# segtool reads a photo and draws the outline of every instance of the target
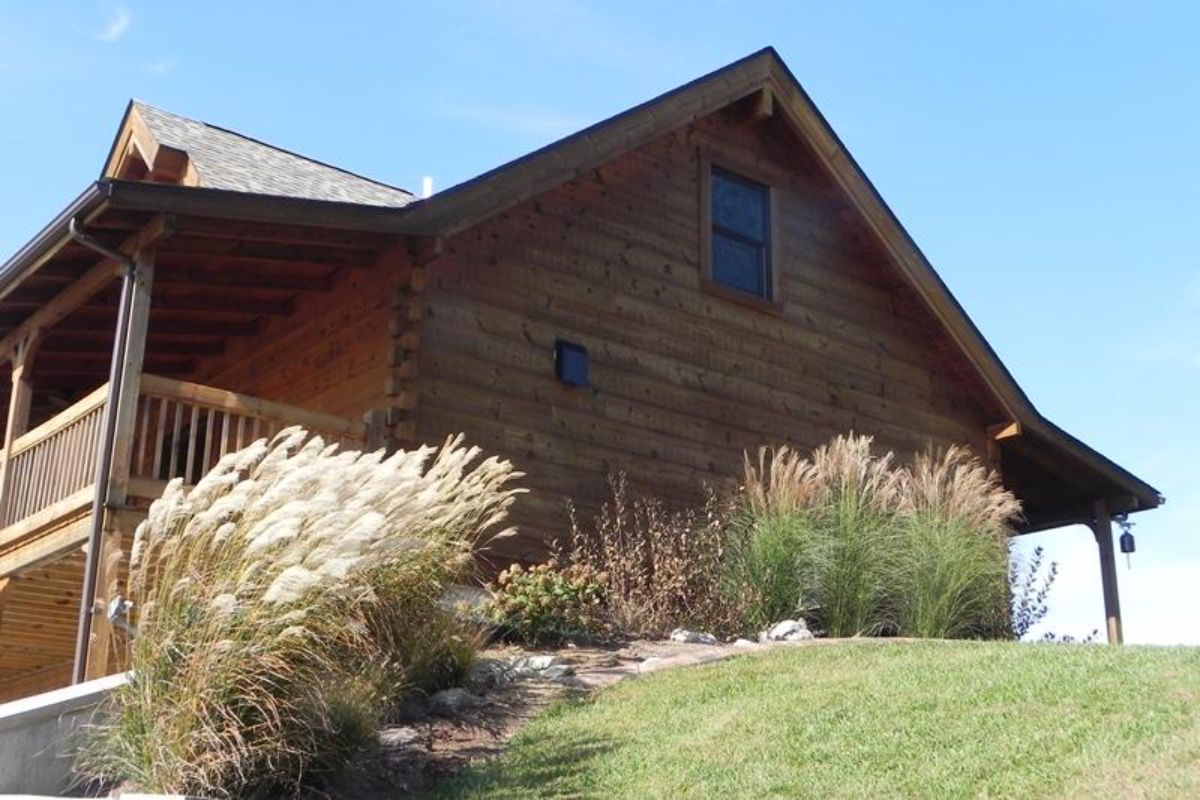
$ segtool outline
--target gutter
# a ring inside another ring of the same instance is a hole
[[[105,510],[109,504],[109,491],[119,406],[123,400],[121,396],[128,336],[128,323],[133,296],[137,266],[134,259],[87,234],[77,218],[67,220],[67,233],[71,239],[122,266],[122,284],[110,368],[108,397],[103,412],[100,447],[91,512],[91,521],[79,611],[72,683],[85,681],[98,573],[100,562]]]
[[[75,218],[88,219],[101,209],[108,198],[108,193],[104,184],[96,182],[89,186],[28,242],[0,266],[0,297],[5,296],[30,273],[34,271],[64,245],[70,235],[69,227]]]

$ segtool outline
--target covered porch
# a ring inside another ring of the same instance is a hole
[[[173,477],[192,484],[225,454],[290,425],[301,425],[331,441],[354,447],[384,445],[389,417],[387,336],[363,336],[362,325],[387,326],[394,305],[395,283],[402,277],[387,235],[331,228],[329,217],[305,225],[303,210],[285,224],[271,217],[285,214],[271,202],[257,202],[258,220],[227,216],[238,197],[197,210],[195,201],[215,202],[214,193],[191,189],[184,208],[172,203],[171,186],[127,184],[135,199],[123,202],[111,184],[96,185],[0,270],[0,354],[11,368],[0,402],[6,421],[0,477],[0,702],[121,669],[127,639],[106,614],[107,603],[122,594],[128,545],[149,504]],[[380,281],[372,309],[340,303],[346,285]],[[292,202],[315,214],[341,204]]]

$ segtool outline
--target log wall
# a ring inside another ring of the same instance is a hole
[[[673,500],[695,501],[705,483],[727,484],[740,473],[743,452],[769,443],[790,443],[807,449],[848,430],[868,434],[903,457],[932,444],[966,443],[984,452],[986,426],[997,418],[975,398],[985,397],[926,311],[803,146],[777,118],[753,124],[724,113],[698,122],[446,240],[443,254],[427,267],[427,284],[422,292],[416,437],[430,442],[463,430],[473,442],[513,459],[533,492],[520,501],[515,515],[523,536],[505,542],[496,558],[539,558],[546,540],[567,531],[565,503],[569,497],[587,514],[605,497],[605,474],[626,470],[636,488]],[[705,291],[701,267],[700,164],[707,159],[769,179],[775,191],[780,306],[777,312],[747,307]],[[583,344],[590,354],[590,387],[566,389],[554,377],[553,350],[556,337]]]
[[[188,378],[197,382],[329,414],[360,420],[366,411],[386,405],[390,343],[396,287],[409,273],[390,253],[376,264],[342,269],[330,291],[298,294],[291,314],[269,320],[259,336],[232,341],[224,354],[206,359],[195,375]],[[238,297],[232,296],[230,302],[236,305]]]

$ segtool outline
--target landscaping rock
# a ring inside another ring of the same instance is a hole
[[[573,675],[574,671],[570,665],[558,664],[547,668],[541,672],[541,678],[548,680],[556,680]]]
[[[748,639],[742,638],[738,638],[733,644],[734,647],[751,647],[756,646],[757,643]]]
[[[480,658],[475,661],[468,670],[464,680],[465,686],[473,692],[482,693],[499,687],[511,682],[514,678],[513,669],[505,662],[497,659],[487,658]]]
[[[759,637],[760,642],[781,641],[805,641],[813,639],[813,635],[808,629],[806,623],[802,620],[785,620],[776,624],[769,629],[762,632]]]
[[[459,715],[468,710],[479,706],[482,702],[481,698],[460,687],[456,687],[437,692],[429,698],[429,708],[431,713],[440,716],[450,717]]]
[[[711,634],[681,628],[677,628],[671,632],[669,639],[676,642],[709,645],[715,645],[719,644],[718,640]]]
[[[551,655],[534,655],[515,658],[509,665],[510,673],[514,679],[531,679],[554,680],[574,674],[573,668],[563,663],[558,657]]]
[[[415,728],[410,726],[388,727],[380,730],[378,736],[380,745],[386,748],[396,748],[427,745],[427,737]]]

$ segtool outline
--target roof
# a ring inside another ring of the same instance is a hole
[[[123,129],[133,122],[142,124],[152,140],[148,147],[168,147],[185,154],[195,172],[196,186],[263,195],[342,202],[376,206],[403,207],[415,199],[411,193],[265,143],[230,130],[163,110],[135,99],[130,103]]]

